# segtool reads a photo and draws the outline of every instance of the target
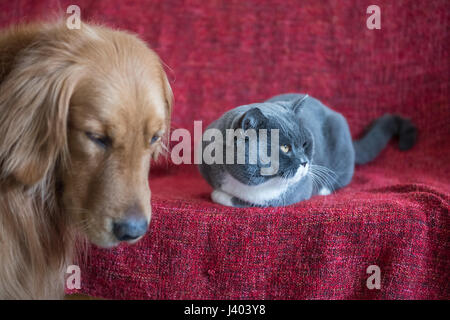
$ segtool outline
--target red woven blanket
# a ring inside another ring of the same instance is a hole
[[[193,128],[193,120],[203,120],[204,127],[227,110],[241,104],[259,101],[282,92],[305,92],[345,115],[355,137],[373,119],[387,112],[395,112],[411,118],[417,125],[420,131],[417,145],[409,152],[398,152],[393,141],[374,163],[356,169],[353,181],[349,186],[328,197],[317,197],[291,207],[262,209],[235,209],[213,204],[209,197],[211,190],[193,165],[153,167],[150,180],[153,197],[153,217],[148,235],[134,247],[124,245],[112,250],[92,248],[87,262],[82,268],[82,293],[109,298],[204,299],[417,299],[450,298],[450,229],[449,206],[450,176],[449,32],[450,6],[448,1],[375,1],[381,10],[381,30],[369,30],[366,25],[368,7],[374,1],[240,1],[181,1],[176,0],[118,1],[78,0],[83,19],[89,19],[136,32],[154,48],[170,68],[168,72],[176,99],[172,128]],[[20,1],[0,1],[0,27],[22,20],[48,16],[54,12],[64,12],[73,1]],[[379,266],[381,273],[381,289],[369,289],[366,284],[369,265]]]

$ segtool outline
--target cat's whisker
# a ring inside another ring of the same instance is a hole
[[[317,190],[317,192],[319,191],[320,187],[317,181],[316,182],[316,178],[314,174],[310,171],[309,170],[308,174],[311,178],[311,182],[312,180],[314,190]]]
[[[334,191],[334,188],[332,178],[325,173],[320,171],[317,171],[316,174],[320,177],[322,182],[323,182],[324,186],[332,192]]]
[[[316,180],[317,189],[317,193],[325,184],[326,186],[326,183],[323,178],[322,176],[315,172],[311,171],[312,177],[313,175],[315,182]]]
[[[335,189],[335,185],[338,185],[338,178],[337,174],[328,168],[323,166],[317,165],[311,165],[311,172],[313,176],[315,176],[321,185],[318,188],[320,191],[321,187],[325,187],[332,192],[334,192],[336,188]]]

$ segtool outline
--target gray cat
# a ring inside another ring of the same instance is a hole
[[[227,206],[242,207],[254,206],[259,207],[290,205],[308,199],[314,195],[326,195],[349,184],[353,176],[355,164],[363,164],[373,160],[386,145],[392,136],[397,135],[399,139],[399,148],[405,151],[414,145],[417,133],[415,126],[408,120],[396,115],[387,114],[374,121],[362,139],[353,141],[346,119],[340,114],[323,105],[319,100],[303,94],[284,94],[272,98],[264,102],[241,106],[227,112],[207,128],[219,130],[225,138],[227,129],[240,129],[245,132],[250,129],[267,129],[267,138],[265,142],[258,137],[257,144],[266,144],[267,155],[272,155],[273,149],[278,151],[277,170],[272,174],[263,174],[262,169],[269,165],[260,161],[261,153],[257,153],[258,159],[253,164],[249,161],[251,146],[248,138],[235,136],[233,140],[226,139],[214,141],[221,144],[224,153],[237,149],[237,143],[245,144],[245,163],[217,163],[207,164],[203,161],[199,166],[200,173],[214,189],[211,195],[213,201]],[[272,145],[272,129],[278,129],[279,145]],[[210,144],[204,135],[202,151]]]

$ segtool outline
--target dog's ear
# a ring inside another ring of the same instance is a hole
[[[170,119],[171,117],[174,100],[174,95],[167,77],[164,71],[163,72],[163,88],[165,96],[167,112],[167,118],[170,125]]]
[[[81,75],[81,70],[67,54],[65,50],[46,42],[42,45],[36,45],[24,50],[15,60],[12,70],[0,84],[0,180],[10,179],[26,186],[34,185],[47,175],[49,171],[53,169],[57,160],[67,146],[67,121],[70,99]]]
[[[160,148],[155,152],[154,152],[152,156],[153,160],[158,160],[161,153],[167,156],[167,152],[163,152],[168,150],[167,147],[170,143],[171,116],[174,100],[173,92],[172,90],[166,74],[163,69],[161,71],[162,85],[164,94],[166,113],[166,120],[165,124],[166,128],[165,136],[163,142],[164,146],[166,146],[164,149]]]
[[[162,72],[163,84],[163,88],[165,97],[166,107],[166,131],[169,138],[170,136],[170,132],[171,116],[173,107],[174,99],[173,91],[172,90],[169,82],[167,76],[163,70]]]

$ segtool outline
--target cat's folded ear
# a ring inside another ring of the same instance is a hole
[[[261,110],[257,108],[253,108],[246,112],[242,117],[240,121],[240,126],[244,131],[250,129],[257,129],[262,127],[266,127],[267,119],[261,111]]]
[[[293,105],[293,109],[295,113],[299,112],[304,105],[304,104],[309,96],[307,94],[294,101]]]

